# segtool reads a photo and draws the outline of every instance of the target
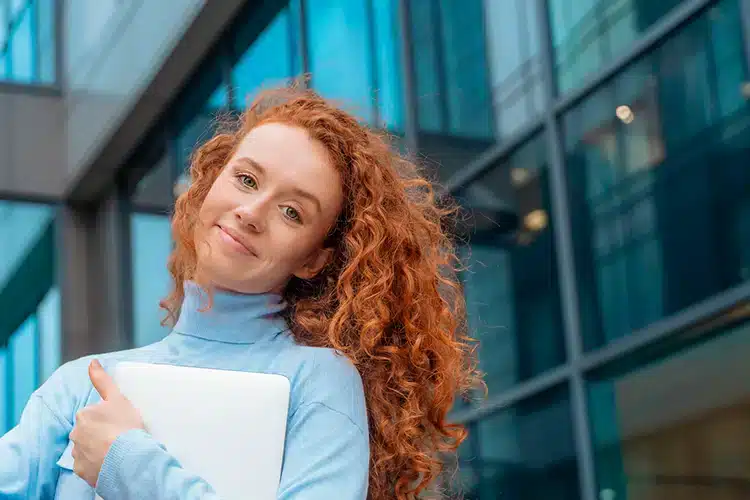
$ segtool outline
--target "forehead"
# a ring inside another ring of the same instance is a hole
[[[266,123],[258,126],[250,130],[241,141],[234,155],[235,159],[246,157],[253,160],[262,166],[268,175],[274,178],[309,182],[316,179],[326,182],[331,182],[338,179],[338,174],[324,145],[318,141],[311,138],[307,131],[302,128],[279,123]]]

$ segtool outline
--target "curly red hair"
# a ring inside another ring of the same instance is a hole
[[[453,211],[438,206],[431,184],[419,175],[417,167],[394,152],[384,138],[311,91],[295,87],[263,92],[230,130],[219,134],[197,150],[191,163],[192,186],[177,199],[173,221],[174,249],[168,265],[175,284],[171,293],[161,304],[170,319],[176,318],[183,299],[183,282],[193,277],[196,268],[195,229],[199,209],[213,183],[245,134],[260,123],[277,122],[301,127],[326,147],[342,178],[345,196],[344,208],[326,243],[335,249],[331,263],[314,279],[306,282],[293,277],[286,290],[290,328],[299,344],[334,348],[351,359],[363,378],[370,428],[371,449],[369,499],[416,498],[440,473],[445,455],[452,453],[465,438],[465,428],[446,419],[456,396],[467,391],[478,381],[472,340],[466,334],[463,296],[454,273],[458,259],[443,222]]]

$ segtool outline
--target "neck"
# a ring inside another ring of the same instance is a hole
[[[214,288],[209,293],[194,282],[189,281],[184,284],[184,298],[177,323],[174,328],[174,332],[207,340],[239,344],[250,344],[274,336],[288,328],[281,314],[286,307],[281,295],[275,293],[245,294]]]

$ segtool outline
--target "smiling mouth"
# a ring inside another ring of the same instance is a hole
[[[235,251],[242,254],[253,256],[257,256],[253,249],[241,241],[238,236],[234,235],[232,230],[224,227],[220,225],[216,225],[220,231],[222,239],[227,245]]]

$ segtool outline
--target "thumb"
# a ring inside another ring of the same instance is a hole
[[[103,400],[107,401],[122,396],[114,381],[104,369],[98,360],[93,360],[89,366],[89,377],[94,387],[101,396]]]

